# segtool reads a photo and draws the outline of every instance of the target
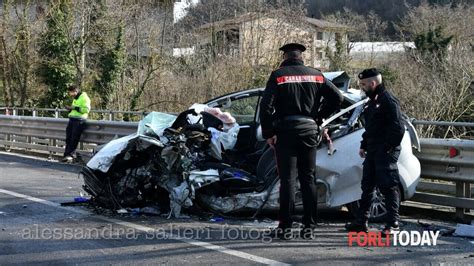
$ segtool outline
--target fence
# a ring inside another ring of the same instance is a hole
[[[471,183],[474,183],[474,140],[432,139],[421,139],[421,152],[415,152],[422,165],[421,173],[422,179],[415,195],[411,200],[412,201],[454,207],[456,208],[456,216],[463,219],[465,213],[474,208],[474,201],[472,194]],[[0,145],[7,149],[21,149],[48,152],[50,156],[62,153],[65,136],[65,130],[68,119],[22,116],[0,115]],[[135,132],[139,123],[133,122],[99,121],[89,120],[82,139],[80,150],[88,153],[97,145],[104,144],[114,138],[124,136]],[[436,122],[414,120],[412,124],[417,125],[431,123],[432,125],[474,127],[474,123]]]

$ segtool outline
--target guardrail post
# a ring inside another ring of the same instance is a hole
[[[50,137],[49,142],[49,144],[47,144],[51,147],[52,145],[53,147],[57,145],[55,145],[56,140],[55,139],[51,139]],[[53,160],[53,152],[50,148],[49,151],[48,160]]]
[[[17,116],[18,112],[17,108],[15,106],[13,109],[13,116]]]
[[[464,182],[457,181],[456,184],[456,197],[459,198],[463,198],[465,193],[465,189]],[[460,221],[464,221],[465,217],[464,212],[464,210],[465,209],[456,207],[456,218],[462,220]]]
[[[6,141],[10,142],[12,138],[11,139],[11,134],[6,134],[5,138],[6,140]],[[11,146],[7,145],[5,145],[5,150],[8,152],[12,151],[11,150]]]
[[[31,136],[27,136],[26,139],[26,143],[28,144],[32,144],[32,137]],[[32,149],[30,148],[25,148],[25,150],[29,151],[30,150]]]
[[[471,192],[471,183],[467,182],[465,182],[464,187],[465,185],[465,190],[464,192],[465,198],[470,198],[472,197]],[[464,209],[465,213],[470,213],[471,211],[471,209]]]
[[[59,111],[57,107],[56,106],[54,116],[55,118],[59,118]]]
[[[28,144],[32,144],[32,138],[31,136],[27,136],[26,139],[26,140]],[[32,111],[32,117],[36,117],[37,116],[37,112],[36,108],[33,108]],[[32,149],[26,148],[24,149],[26,150],[30,150]]]
[[[114,120],[114,116],[113,111],[109,111],[109,121],[113,121]]]

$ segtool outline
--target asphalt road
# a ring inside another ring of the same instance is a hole
[[[348,234],[341,228],[349,217],[346,211],[335,211],[322,213],[316,240],[305,240],[297,239],[289,241],[273,240],[263,237],[260,233],[276,223],[266,220],[260,222],[232,219],[227,219],[221,222],[211,222],[201,219],[196,216],[186,220],[168,220],[162,217],[138,216],[113,216],[99,215],[85,207],[63,207],[58,203],[71,201],[81,193],[82,180],[77,177],[79,167],[3,153],[0,153],[0,264],[135,264],[165,263],[170,264],[219,264],[223,263],[256,264],[314,264],[421,263],[441,263],[474,264],[474,240],[451,236],[443,236],[438,239],[437,246],[371,247],[348,246]],[[403,216],[403,230],[423,231],[417,220],[421,217]],[[431,224],[435,229],[455,227],[455,222],[439,221],[432,218],[423,217],[423,222]],[[382,225],[374,224],[373,231]]]

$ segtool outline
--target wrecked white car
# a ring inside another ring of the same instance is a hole
[[[84,188],[100,204],[109,208],[141,207],[151,205],[159,205],[161,210],[175,217],[183,217],[181,209],[195,205],[222,214],[227,214],[245,210],[253,210],[257,214],[264,209],[279,209],[279,184],[273,150],[262,140],[259,122],[259,104],[264,88],[243,91],[221,96],[202,105],[195,105],[176,117],[168,114],[152,113],[141,121],[136,134],[114,140],[103,147],[89,162],[82,172],[85,183]],[[346,205],[351,212],[356,212],[361,193],[362,160],[358,153],[364,122],[360,115],[364,101],[355,91],[348,90],[348,76],[343,72],[324,73],[344,94],[343,109],[325,121],[322,126],[316,164],[318,195],[318,206],[325,208],[338,208]],[[403,201],[413,196],[420,176],[420,165],[411,148],[419,149],[419,140],[409,120],[405,116],[406,130],[398,163],[401,181],[400,190]],[[371,218],[382,219],[386,212],[383,196],[376,189],[371,210]],[[301,195],[297,189],[296,207],[302,207]]]

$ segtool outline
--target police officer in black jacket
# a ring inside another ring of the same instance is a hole
[[[365,158],[363,165],[362,193],[359,212],[355,221],[346,225],[346,230],[359,232],[368,230],[369,209],[372,203],[372,194],[376,186],[384,196],[387,210],[386,223],[383,233],[386,234],[394,230],[399,230],[399,204],[400,200],[399,189],[399,174],[397,164],[398,158],[400,154],[400,144],[404,135],[405,129],[403,122],[398,100],[388,91],[385,88],[382,82],[382,76],[375,68],[363,70],[359,75],[359,86],[369,98],[364,108],[365,130],[363,134],[359,153],[360,157]]]
[[[292,237],[291,227],[293,222],[291,217],[294,208],[295,186],[295,180],[297,176],[300,182],[304,209],[303,223],[304,228],[300,233],[301,237],[308,238],[313,238],[313,228],[316,222],[317,200],[315,178],[315,169],[318,128],[322,121],[339,108],[343,100],[343,96],[335,86],[323,76],[319,70],[303,65],[302,54],[306,49],[303,45],[295,43],[289,43],[280,48],[283,53],[284,60],[279,68],[272,73],[267,83],[260,105],[260,118],[263,136],[271,146],[275,148],[278,170],[281,184],[280,191],[280,201],[279,226],[269,234],[286,240]]]

